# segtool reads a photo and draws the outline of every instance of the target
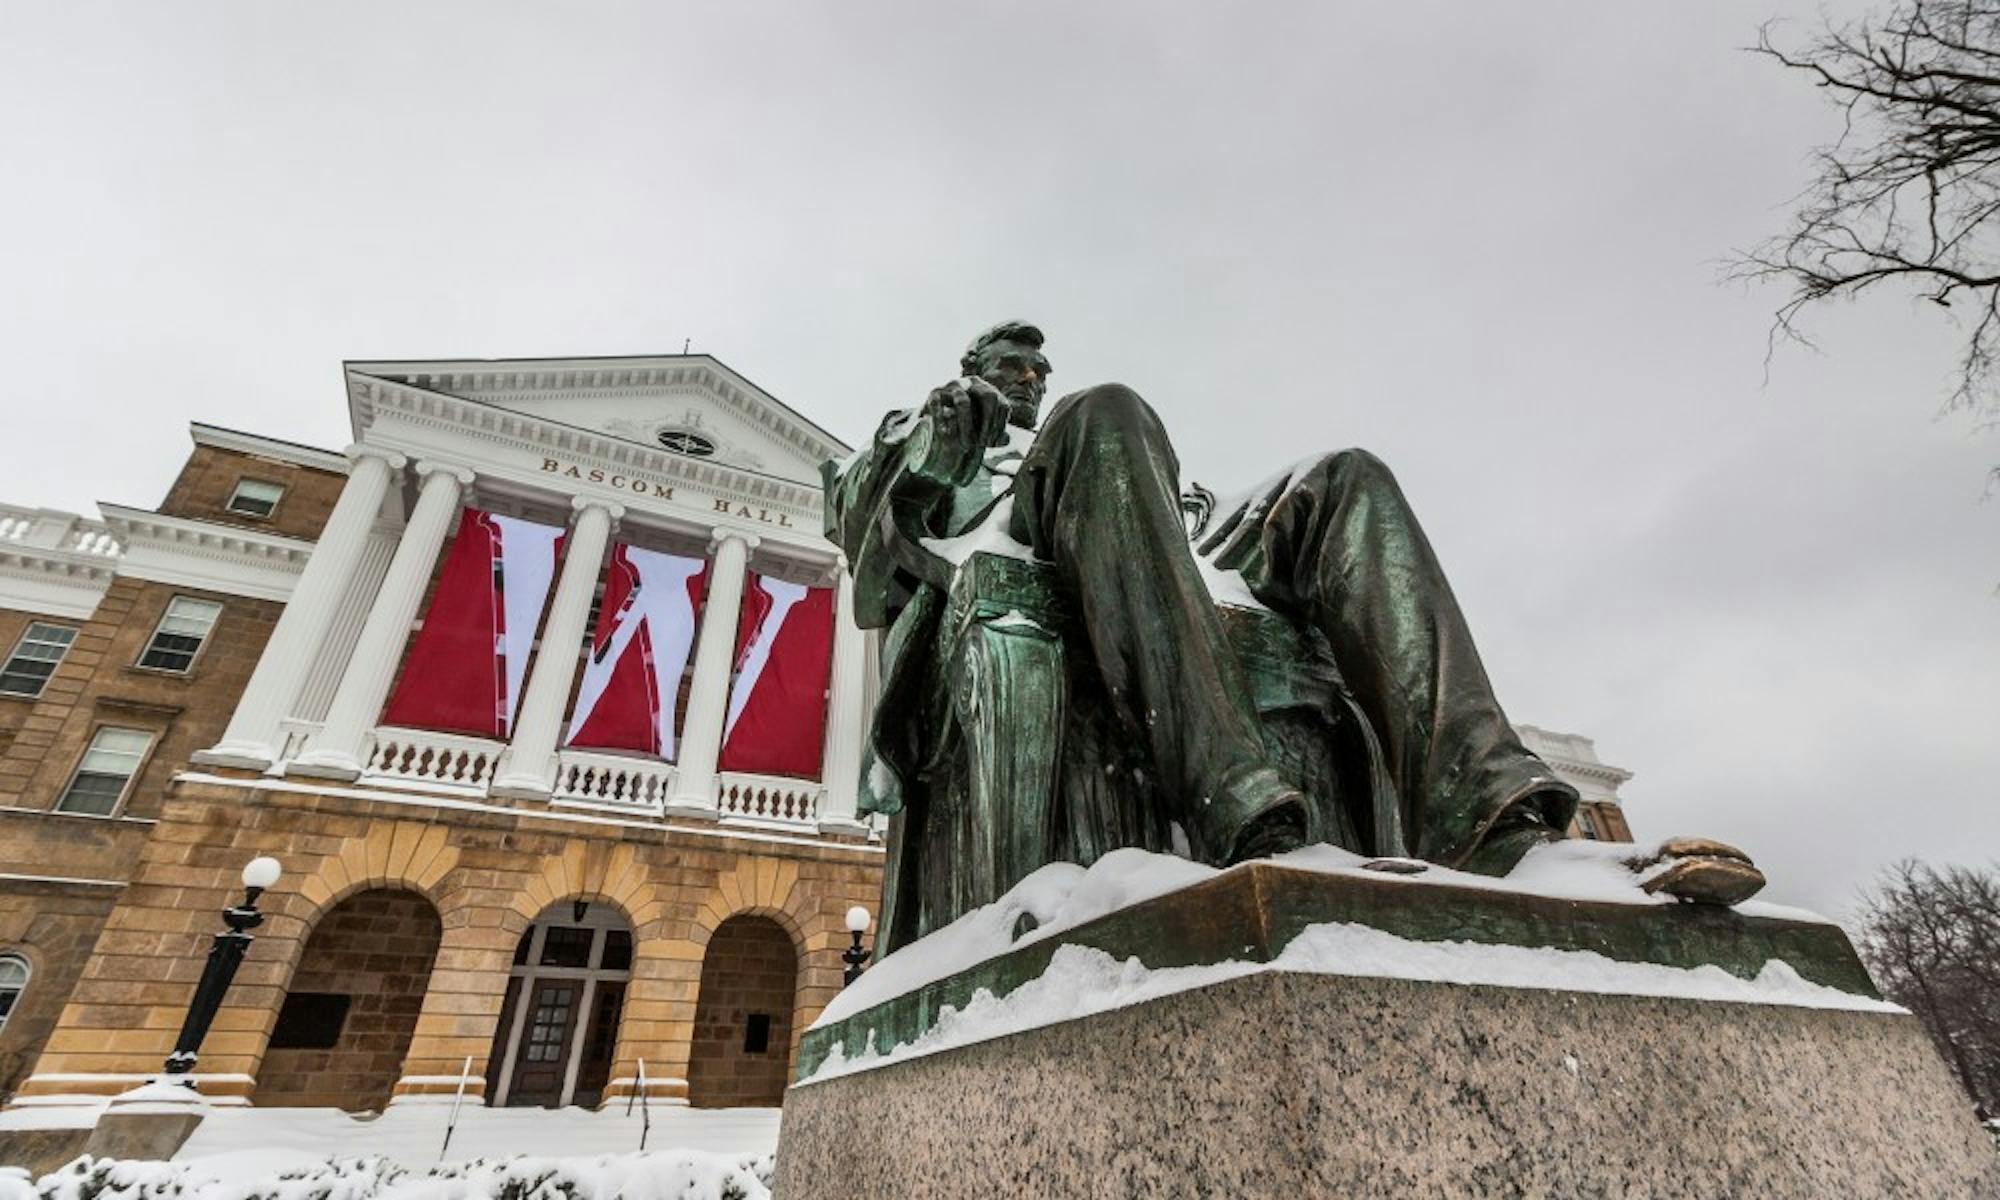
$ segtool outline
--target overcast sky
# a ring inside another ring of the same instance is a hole
[[[993,320],[1023,315],[1048,329],[1056,392],[1113,378],[1137,386],[1164,414],[1191,478],[1232,489],[1312,450],[1365,445],[1395,467],[1454,579],[1510,716],[1595,737],[1603,757],[1638,773],[1623,791],[1640,838],[1693,832],[1739,842],[1768,868],[1771,898],[1845,914],[1856,889],[1897,856],[1975,863],[2000,859],[2000,504],[1981,502],[2000,439],[1939,412],[1955,343],[1933,308],[1887,298],[1818,319],[1825,355],[1790,350],[1763,366],[1771,296],[1718,285],[1716,261],[1776,228],[1834,118],[1808,86],[1739,51],[1774,1],[1491,4],[846,3],[659,5],[10,3],[0,54],[0,343],[6,416],[5,501],[70,508],[160,501],[199,420],[336,448],[347,441],[341,359],[710,352],[850,441],[951,374],[962,343]]]

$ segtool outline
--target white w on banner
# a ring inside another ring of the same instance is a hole
[[[691,656],[707,571],[706,560],[619,544],[615,545],[607,569],[604,593],[564,744],[571,747],[638,751],[674,761],[681,681]]]
[[[832,639],[833,589],[797,584],[753,573],[746,588],[737,635],[736,674],[732,684],[719,766],[725,770],[817,779],[821,769]]]
[[[564,531],[556,527],[466,507],[438,578],[437,586],[382,719],[387,724],[497,738],[507,738],[518,707],[533,643],[553,582]]]

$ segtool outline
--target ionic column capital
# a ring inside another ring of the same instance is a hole
[[[393,471],[402,469],[409,463],[407,456],[393,449],[357,442],[346,447],[343,454],[352,465],[358,466],[363,459],[372,458],[382,461]]]
[[[707,548],[712,552],[722,549],[724,544],[733,541],[741,544],[746,552],[759,546],[762,540],[759,536],[743,531],[731,529],[717,529],[712,532]]]
[[[456,479],[461,486],[470,486],[477,477],[472,469],[460,465],[431,459],[422,459],[415,462],[415,470],[418,476],[425,479],[437,474],[444,474]]]
[[[578,518],[594,508],[607,514],[611,527],[615,529],[628,513],[625,506],[617,502],[594,497],[578,495],[571,498],[571,508]]]

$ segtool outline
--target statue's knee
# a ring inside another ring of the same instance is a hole
[[[1136,442],[1149,444],[1166,441],[1165,430],[1157,415],[1136,391],[1122,384],[1111,383],[1093,386],[1065,397],[1051,414],[1045,433],[1069,426],[1115,443]]]
[[[1128,423],[1137,421],[1157,425],[1157,415],[1136,391],[1123,384],[1109,383],[1092,386],[1075,394],[1074,405],[1078,415],[1094,421]]]
[[[1385,485],[1396,487],[1395,477],[1386,463],[1369,451],[1357,448],[1351,448],[1323,455],[1316,464],[1313,471],[1349,486]]]

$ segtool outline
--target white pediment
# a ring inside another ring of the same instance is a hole
[[[587,430],[717,464],[817,487],[821,461],[844,456],[850,450],[825,431],[706,354],[631,358],[349,363],[350,371],[498,408],[558,425]]]

